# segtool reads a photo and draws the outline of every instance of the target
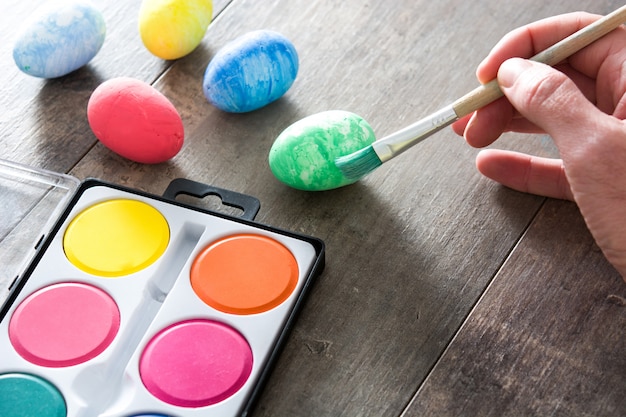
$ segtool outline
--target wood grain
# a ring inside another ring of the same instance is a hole
[[[618,274],[606,261],[588,233],[579,212],[572,203],[548,201],[530,228],[432,372],[403,416],[510,416],[529,415],[572,416],[617,416],[626,413],[626,397],[622,394],[626,384],[626,337],[626,286]]]

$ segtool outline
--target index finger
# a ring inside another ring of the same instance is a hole
[[[487,56],[479,65],[476,72],[478,79],[482,84],[496,78],[498,69],[503,61],[513,57],[529,58],[602,17],[598,15],[584,12],[575,12],[547,18],[534,22],[511,31],[498,42]],[[582,73],[594,79],[602,60],[597,59],[598,54],[606,55],[615,41],[615,35],[610,34],[569,58],[569,63]],[[596,59],[589,59],[589,54],[593,54]],[[620,27],[621,37],[626,33]]]

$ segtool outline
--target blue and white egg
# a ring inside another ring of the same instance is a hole
[[[105,40],[106,26],[102,13],[91,3],[85,0],[71,0],[60,2],[51,2],[38,9],[31,19],[20,30],[13,47],[13,57],[16,64],[21,71],[32,76],[43,78],[54,78],[63,76],[85,65],[94,58],[101,48]]]
[[[278,99],[287,92],[295,80],[298,72],[299,64],[297,51],[291,41],[281,34],[270,30],[256,30],[248,33],[230,42],[220,49],[207,65],[203,81],[203,92],[208,101],[223,111],[235,113],[249,112],[260,108]]]

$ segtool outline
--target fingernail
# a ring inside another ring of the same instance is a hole
[[[512,58],[502,63],[498,71],[498,81],[501,87],[506,88],[512,87],[515,82],[520,74],[531,66],[532,66],[532,63],[524,59],[518,58]]]
[[[463,135],[464,136],[466,140],[473,135],[471,135],[471,134],[476,116],[476,112],[474,112],[468,121],[468,122],[465,128]],[[469,131],[469,135],[468,133]]]

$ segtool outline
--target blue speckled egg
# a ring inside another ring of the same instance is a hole
[[[258,109],[278,99],[287,92],[295,80],[299,65],[297,52],[292,43],[280,33],[267,30],[258,30],[246,34],[230,42],[220,49],[207,66],[203,81],[203,91],[208,101],[222,110],[235,113],[242,113]]]
[[[39,78],[56,78],[67,74],[87,64],[99,51],[105,40],[106,27],[104,19],[100,11],[88,1],[84,0],[69,1],[48,3],[38,10],[33,16],[23,27],[19,33],[13,47],[13,58],[19,69],[25,73]]]

